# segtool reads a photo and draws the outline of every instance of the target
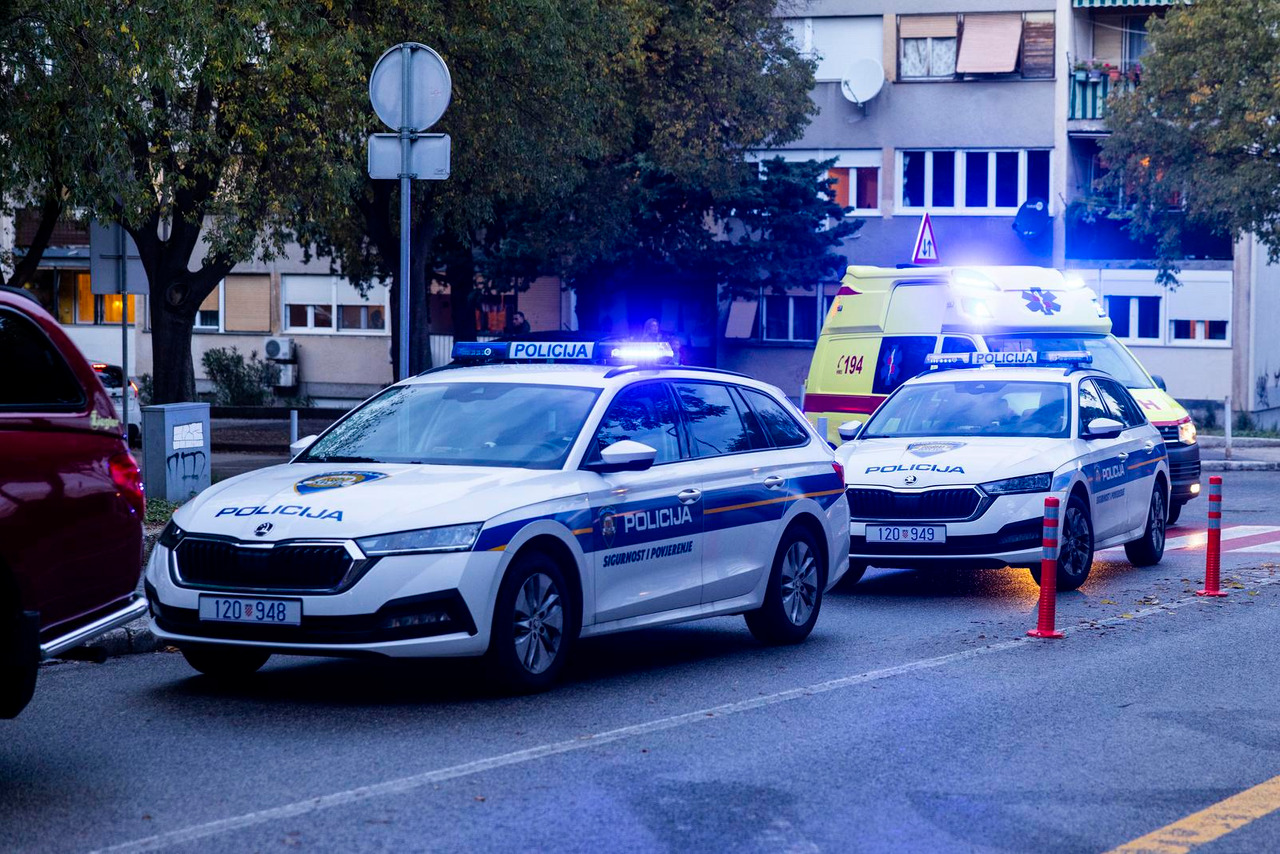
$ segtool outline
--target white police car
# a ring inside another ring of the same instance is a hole
[[[848,568],[849,526],[842,474],[830,448],[776,388],[738,375],[708,369],[592,364],[597,351],[627,362],[647,354],[637,345],[510,343],[459,345],[454,352],[504,362],[438,369],[392,386],[341,419],[290,462],[215,484],[177,512],[151,557],[145,579],[155,635],[179,646],[194,668],[221,677],[253,672],[274,652],[314,655],[462,656],[487,654],[498,677],[515,689],[543,688],[555,678],[576,638],[718,615],[743,613],[754,636],[769,644],[803,641],[816,622],[823,594]],[[512,359],[545,359],[553,351],[577,364],[511,364]]]
[[[1164,442],[1125,387],[1107,374],[1087,368],[1090,355],[1011,352],[929,357],[934,369],[907,382],[881,405],[860,431],[854,422],[841,428],[847,440],[836,453],[845,466],[851,517],[851,580],[855,583],[868,566],[925,568],[944,565],[983,567],[1026,566],[1039,581],[1044,499],[1052,494],[1062,501],[1057,585],[1060,590],[1077,589],[1088,577],[1095,550],[1123,543],[1131,563],[1141,567],[1159,562],[1163,555],[1170,477]]]

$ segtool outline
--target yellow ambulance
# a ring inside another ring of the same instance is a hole
[[[1151,376],[1123,344],[1110,334],[1111,325],[1093,292],[1080,279],[1051,268],[1021,266],[892,268],[850,265],[827,315],[809,371],[802,403],[806,415],[816,424],[825,418],[829,440],[838,441],[840,425],[850,421],[862,422],[904,381],[922,372],[930,353],[1087,351],[1093,355],[1092,367],[1108,372],[1125,384],[1165,439],[1173,485],[1169,523],[1176,521],[1182,505],[1200,494],[1200,458],[1195,426],[1186,410],[1166,392],[1162,378]]]

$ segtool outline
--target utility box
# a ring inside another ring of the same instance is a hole
[[[182,503],[211,484],[210,408],[209,403],[176,403],[142,407],[143,471],[147,496]]]

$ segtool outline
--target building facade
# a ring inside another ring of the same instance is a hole
[[[1108,135],[1106,103],[1112,93],[1140,85],[1147,19],[1168,9],[1162,0],[812,0],[779,6],[798,45],[818,61],[813,97],[820,111],[802,139],[782,150],[754,152],[756,158],[834,159],[835,199],[866,223],[841,249],[848,262],[891,266],[909,261],[922,213],[930,214],[943,264],[1034,264],[1074,270],[1095,290],[1112,318],[1114,331],[1180,400],[1219,401],[1231,393],[1235,410],[1246,409],[1265,421],[1280,399],[1280,344],[1256,335],[1257,321],[1274,308],[1273,272],[1251,239],[1236,246],[1208,235],[1189,244],[1177,289],[1156,284],[1153,247],[1134,244],[1094,189],[1105,168],[1099,156],[1100,141]],[[815,340],[836,281],[782,294],[763,289],[758,300],[722,307],[719,364],[764,377],[799,397]],[[860,104],[846,96],[844,81],[864,78],[871,59],[883,69],[883,87]]]

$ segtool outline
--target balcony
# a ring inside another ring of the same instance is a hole
[[[1096,78],[1085,76],[1083,80],[1080,73],[1074,73],[1069,79],[1069,104],[1068,121],[1104,122],[1107,112],[1107,98],[1114,93],[1132,91],[1139,83],[1130,76],[1122,75],[1115,79],[1105,73]]]

